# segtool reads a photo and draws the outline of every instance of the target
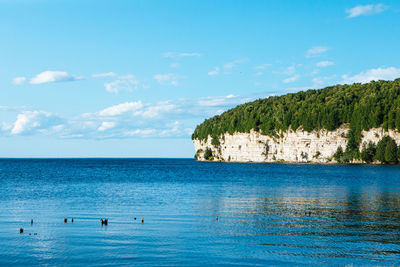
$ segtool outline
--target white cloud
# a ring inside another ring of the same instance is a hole
[[[35,130],[41,130],[52,127],[56,125],[60,125],[62,119],[48,112],[40,111],[25,111],[17,115],[17,120],[13,123],[10,134],[15,135],[24,133]]]
[[[225,69],[225,71],[223,71],[223,74],[228,75],[232,74],[232,72],[227,70],[230,70],[234,68],[238,65],[248,61],[250,60],[246,58],[243,59],[240,59],[229,62],[223,64],[221,68],[217,66],[212,70],[208,72],[209,77],[210,76],[214,76],[219,74],[220,72],[220,68]]]
[[[34,134],[51,135],[61,138],[77,138],[98,139],[121,138],[173,138],[182,137],[189,138],[193,131],[194,126],[202,121],[206,118],[219,114],[239,104],[260,98],[262,95],[240,96],[229,94],[225,96],[204,97],[197,99],[184,99],[161,101],[150,103],[144,103],[140,101],[127,102],[107,107],[101,110],[77,115],[69,118],[61,118],[49,112],[34,110],[25,110],[31,108],[14,109],[7,107],[0,107],[0,112],[18,112],[15,121],[6,121],[0,122],[0,129],[3,134],[16,135],[30,135]]]
[[[177,127],[176,121],[183,121],[183,123],[179,123],[179,132],[171,136],[186,136],[192,134],[187,132],[194,127],[192,120],[200,121],[207,117],[222,113],[224,111],[237,105],[260,97],[259,95],[250,97],[237,96],[230,94],[226,96],[216,97],[206,97],[192,100],[188,99],[181,99],[174,101],[171,100],[152,103],[132,102],[128,102],[106,108],[98,112],[84,114],[77,124],[84,125],[83,121],[90,122],[83,128],[72,134],[79,134],[84,132],[85,136],[92,134],[99,134],[99,124],[102,130],[102,122],[116,122],[116,126],[104,132],[115,137],[132,136],[142,136],[150,134],[149,129],[159,129],[158,133],[154,132],[152,136],[164,136],[172,133],[172,128]]]
[[[44,71],[34,77],[30,79],[30,84],[39,84],[55,82],[59,82],[74,81],[84,79],[83,77],[68,74],[67,72],[59,71]]]
[[[390,67],[386,68],[381,68],[371,69],[360,73],[353,76],[344,75],[342,76],[343,80],[342,83],[348,84],[355,83],[365,83],[369,82],[373,80],[377,81],[380,80],[393,80],[397,78],[400,78],[400,69],[398,68],[393,67]]]
[[[136,101],[138,102],[127,102],[109,107],[104,109],[99,112],[98,111],[98,115],[103,116],[117,116],[130,111],[134,112],[143,108],[143,105],[141,101]]]
[[[212,115],[217,114],[219,110],[225,110],[231,107],[233,107],[239,104],[241,104],[251,100],[253,98],[237,96],[230,94],[226,96],[214,97],[205,97],[201,98],[194,104],[192,104],[192,108],[200,107],[200,111],[201,110],[208,111],[206,110],[216,113]]]
[[[320,55],[328,51],[329,49],[328,47],[322,46],[315,46],[306,51],[306,57],[315,57]]]
[[[54,132],[58,132],[62,131],[65,127],[65,125],[61,124],[53,126],[51,128]]]
[[[158,129],[154,129],[148,128],[146,129],[137,129],[129,131],[127,131],[124,133],[126,136],[130,136],[135,137],[135,136],[140,137],[148,137],[156,135],[160,132]]]
[[[322,86],[325,81],[325,80],[319,77],[316,77],[312,79],[312,83],[314,88],[317,87],[318,87]]]
[[[21,85],[25,83],[26,79],[26,77],[17,77],[13,79],[12,82],[13,84],[17,85]]]
[[[348,14],[347,18],[352,18],[360,16],[367,16],[377,14],[382,12],[387,8],[385,5],[381,4],[371,4],[367,5],[359,5],[352,8],[346,10],[346,14],[347,12]]]
[[[319,73],[320,71],[320,69],[314,69],[311,73],[311,75],[315,75]]]
[[[121,75],[117,77],[120,79],[135,79],[136,78],[135,75],[129,74],[125,74],[127,75]]]
[[[295,81],[299,79],[300,77],[300,75],[298,74],[296,74],[283,80],[284,83],[290,83]]]
[[[316,77],[312,79],[312,84],[311,88],[315,88],[319,89],[330,84],[332,84],[332,82],[336,80],[337,76],[335,75],[330,76]]]
[[[214,69],[213,70],[208,72],[208,75],[213,76],[218,75],[220,70],[219,67],[214,67]]]
[[[164,85],[171,85],[176,86],[179,84],[178,81],[179,77],[176,74],[170,73],[166,74],[158,74],[154,75],[154,78],[159,84]]]
[[[268,63],[260,65],[253,67],[256,69],[261,70],[266,68],[272,66],[272,64],[266,64]]]
[[[161,101],[159,102],[158,102],[154,105],[147,106],[144,110],[136,113],[136,115],[139,115],[145,118],[157,118],[167,113],[168,112],[174,111],[174,110],[177,106],[173,104],[169,101]]]
[[[166,58],[168,58],[177,59],[175,58],[190,57],[199,57],[203,55],[199,53],[183,53],[171,52],[167,52],[161,55]]]
[[[116,73],[112,72],[108,72],[106,73],[102,73],[92,74],[93,79],[94,78],[109,77],[115,77],[116,75]]]
[[[160,101],[153,104],[143,104],[140,100],[135,102],[127,102],[112,106],[104,109],[98,112],[92,113],[86,113],[81,116],[85,119],[95,119],[100,118],[102,121],[104,117],[110,117],[114,118],[113,120],[117,117],[122,118],[122,116],[126,117],[146,119],[159,119],[162,117],[169,117],[166,115],[170,115],[177,112],[178,105],[169,101]]]
[[[224,64],[223,63],[223,68],[227,69],[231,69],[235,67],[240,64],[248,61],[248,59],[239,59],[237,60],[233,60],[235,61],[228,62]]]
[[[318,67],[326,67],[334,65],[334,62],[330,61],[319,61],[321,62],[317,62],[316,65]]]
[[[171,137],[176,137],[189,136],[193,133],[193,129],[191,128],[184,128],[184,127],[180,122],[176,121],[172,123],[168,123],[164,125],[163,124],[161,128],[148,128],[131,130],[125,131],[123,132],[123,136],[130,137],[139,137],[141,138],[158,137],[166,138]]]
[[[27,110],[31,109],[30,108],[29,106],[0,106],[0,111],[13,112],[21,112]]]
[[[290,83],[295,81],[299,79],[302,76],[298,73],[297,69],[303,65],[301,64],[293,64],[283,69],[277,71],[273,71],[272,73],[280,75],[283,75],[288,76],[281,82],[286,83]],[[260,85],[259,83],[257,86]]]
[[[296,69],[294,65],[287,67],[283,72],[284,74],[289,75],[294,75],[296,71]]]
[[[39,124],[35,121],[34,120],[39,114],[38,110],[34,112],[25,112],[17,116],[17,120],[15,122],[11,131],[11,134],[19,134],[23,132],[30,124],[32,126],[30,127],[35,127]]]
[[[118,77],[118,79],[111,82],[108,82],[104,83],[106,90],[107,91],[111,93],[117,93],[120,91],[132,91],[136,90],[139,86],[140,83],[138,79],[133,75],[129,74],[130,75],[123,75]]]
[[[4,131],[9,131],[13,128],[13,124],[5,122],[2,122],[1,130]]]
[[[193,131],[188,132],[189,127],[185,126],[187,122],[182,124],[175,120],[179,117],[183,118],[189,116],[187,110],[183,111],[178,108],[178,105],[169,101],[163,101],[155,103],[150,103],[139,105],[140,109],[136,109],[132,110],[128,105],[117,105],[104,110],[122,110],[115,107],[123,107],[123,111],[119,112],[112,112],[114,116],[106,121],[103,121],[104,117],[98,115],[103,112],[88,113],[82,116],[79,125],[86,125],[80,128],[70,133],[65,137],[82,138],[90,136],[103,139],[106,138],[145,138],[172,137],[172,138],[185,136],[188,137]],[[129,109],[133,112],[124,112]],[[97,124],[96,128],[92,127]]]
[[[181,65],[180,64],[175,62],[176,63],[171,63],[170,66],[172,68],[177,68]]]
[[[102,123],[98,129],[98,131],[104,131],[115,127],[116,125],[116,123],[114,122],[102,122]]]

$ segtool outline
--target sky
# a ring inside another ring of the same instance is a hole
[[[339,84],[363,83],[378,79],[391,80],[400,77],[400,1],[239,1],[113,0],[0,0],[0,157],[145,157],[192,158],[195,153],[190,136],[196,126],[206,119],[243,103],[260,98]]]

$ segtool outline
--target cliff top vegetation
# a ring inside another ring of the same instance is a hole
[[[205,140],[209,135],[214,139],[218,139],[222,134],[226,133],[258,131],[262,134],[272,136],[278,136],[280,132],[285,132],[290,128],[295,130],[301,127],[306,131],[325,129],[330,130],[335,130],[343,124],[349,124],[350,130],[348,134],[349,142],[346,149],[349,153],[353,150],[357,152],[361,138],[361,131],[379,127],[386,129],[400,129],[400,78],[393,81],[374,81],[363,84],[357,83],[350,85],[337,85],[315,90],[310,90],[262,99],[240,105],[221,114],[206,120],[201,124],[197,126],[191,138]]]

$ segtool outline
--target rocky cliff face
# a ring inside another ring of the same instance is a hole
[[[235,133],[231,135],[227,133],[219,139],[219,145],[212,145],[212,138],[209,136],[207,140],[203,141],[195,139],[193,142],[198,160],[205,160],[204,153],[208,147],[211,149],[215,160],[239,162],[293,162],[334,163],[333,155],[340,145],[345,150],[347,143],[346,135],[349,130],[348,126],[345,125],[333,131],[322,130],[309,132],[299,129],[295,131],[291,130],[281,133],[279,137],[272,137],[264,135],[254,131],[247,133]],[[374,128],[367,131],[362,132],[363,137],[360,146],[364,143],[372,142],[376,144],[384,135],[390,135],[399,145],[400,139],[400,132],[392,130],[386,131],[381,128]]]

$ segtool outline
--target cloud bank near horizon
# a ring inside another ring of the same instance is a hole
[[[205,97],[197,99],[186,99],[159,101],[152,103],[147,103],[140,101],[136,101],[126,102],[110,106],[98,111],[80,114],[73,117],[67,118],[51,112],[24,107],[17,109],[3,107],[2,112],[12,112],[17,113],[14,121],[2,121],[1,135],[6,136],[49,135],[61,138],[100,139],[121,138],[189,138],[194,129],[194,121],[200,122],[206,117],[210,117],[221,113],[242,103],[254,100],[260,96],[237,96],[231,95],[216,97]]]

